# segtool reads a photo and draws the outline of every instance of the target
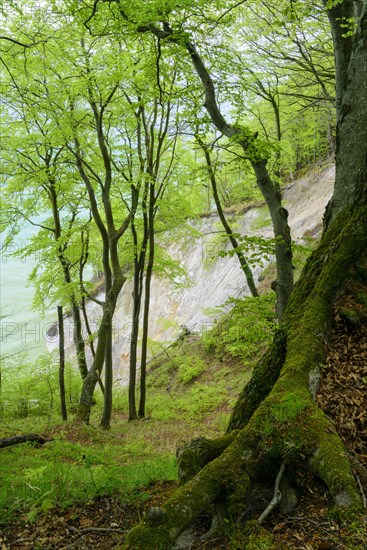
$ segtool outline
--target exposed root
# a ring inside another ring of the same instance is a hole
[[[273,498],[265,510],[258,519],[258,523],[261,525],[271,513],[280,503],[283,497],[283,496],[280,490],[280,483],[285,470],[285,464],[284,461],[281,465],[280,469],[276,478],[274,490],[274,494]]]
[[[222,454],[225,449],[232,443],[239,431],[235,430],[229,434],[217,439],[212,440],[201,437],[197,438],[186,444],[178,448],[176,455],[178,463],[178,471],[179,481],[181,485],[193,478],[208,462],[210,462]]]
[[[225,502],[228,515],[234,519],[240,517],[248,507],[246,501],[251,483],[265,471],[272,475],[277,464],[283,461],[293,472],[301,465],[308,468],[325,483],[336,503],[341,507],[362,510],[362,503],[357,484],[352,472],[348,455],[332,423],[315,402],[309,386],[309,374],[324,361],[324,343],[330,331],[334,301],[344,288],[349,278],[355,278],[355,262],[364,256],[367,245],[367,212],[364,207],[340,215],[325,234],[317,251],[312,255],[292,296],[284,319],[271,349],[256,368],[249,384],[240,397],[231,417],[228,437],[235,428],[242,430],[230,437],[211,442],[201,439],[195,448],[203,450],[204,459],[198,458],[194,445],[182,453],[182,480],[190,479],[165,504],[158,515],[159,521],[152,521],[149,516],[128,534],[125,548],[138,550],[169,549],[179,535],[192,524],[195,518],[219,498]],[[280,500],[279,482],[284,471],[280,470],[275,489],[275,499],[264,513],[266,517]],[[210,456],[217,457],[210,461]]]

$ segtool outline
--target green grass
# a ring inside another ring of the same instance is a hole
[[[0,496],[0,525],[5,525],[14,517],[20,513],[26,514],[27,521],[33,521],[39,512],[45,512],[56,506],[65,508],[76,502],[87,502],[98,496],[119,493],[125,496],[155,480],[176,480],[176,467],[174,454],[154,454],[154,448],[142,450],[141,446],[123,447],[122,442],[82,444],[56,438],[39,449],[32,444],[24,444],[3,449],[1,453]]]
[[[57,402],[57,385],[53,390],[53,409],[46,408],[48,414],[38,415],[33,411],[25,418],[14,418],[9,414],[0,418],[0,437],[31,432],[43,434],[53,439],[40,447],[28,443],[0,450],[0,525],[5,525],[20,516],[26,521],[34,521],[36,517],[54,507],[65,508],[76,503],[88,502],[102,495],[119,495],[126,502],[153,481],[176,479],[175,451],[178,445],[200,435],[215,437],[222,434],[226,427],[230,413],[239,393],[251,374],[251,368],[259,355],[272,330],[273,303],[269,298],[264,298],[257,303],[255,315],[251,317],[250,310],[255,304],[234,300],[232,312],[219,321],[212,333],[206,333],[204,340],[192,337],[168,349],[150,365],[148,376],[147,401],[147,417],[145,421],[127,422],[127,388],[115,389],[112,428],[108,433],[97,428],[101,414],[101,396],[96,392],[97,403],[92,412],[91,426],[80,425],[70,421],[63,423],[58,419]],[[16,388],[6,387],[8,399],[17,399]],[[44,387],[45,404],[48,388]],[[35,399],[31,392],[28,399]]]

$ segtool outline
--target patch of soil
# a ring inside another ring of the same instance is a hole
[[[161,506],[177,486],[176,482],[157,482],[136,495],[136,501],[129,494],[128,503],[124,502],[123,495],[99,498],[89,503],[77,504],[65,510],[59,509],[53,509],[46,513],[41,515],[32,523],[27,523],[25,518],[21,518],[10,526],[0,531],[0,550],[51,550],[55,549],[66,550],[108,550],[121,547],[124,541],[124,536],[134,525],[140,521],[145,511],[152,506]]]

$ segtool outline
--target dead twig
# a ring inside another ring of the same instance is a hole
[[[103,528],[91,527],[80,529],[73,526],[67,525],[67,529],[73,533],[83,536],[86,534],[91,533],[106,535],[113,533],[119,534],[123,533],[123,530],[118,528]]]

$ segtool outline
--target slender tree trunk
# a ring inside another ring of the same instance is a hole
[[[85,327],[88,337],[89,340],[91,353],[93,359],[95,356],[95,350],[93,338],[93,333],[92,333],[90,325],[86,308],[86,303],[84,295],[83,295],[81,299],[81,309],[83,317]],[[104,394],[104,386],[101,377],[99,377],[98,382],[99,386],[101,390],[102,394]]]
[[[208,147],[204,143],[199,136],[195,136],[204,153],[206,161],[212,189],[214,199],[219,217],[229,239],[239,261],[241,268],[244,273],[248,286],[252,296],[257,297],[259,296],[253,277],[251,269],[244,255],[240,249],[240,246],[224,214],[220,199],[218,192],[217,183]]]
[[[87,375],[88,371],[86,360],[85,348],[85,344],[82,332],[82,323],[79,306],[75,299],[76,298],[72,298],[72,308],[73,330],[73,339],[76,352],[78,367],[83,380]]]
[[[241,129],[228,123],[224,118],[218,106],[216,99],[214,83],[195,45],[188,41],[185,46],[191,57],[192,62],[202,83],[205,94],[205,101],[204,105],[212,121],[219,131],[228,137],[236,140],[250,161],[256,176],[257,183],[268,207],[271,216],[276,242],[276,248],[275,252],[277,269],[277,278],[275,284],[275,289],[277,297],[277,313],[279,321],[281,321],[287,301],[293,289],[294,284],[292,260],[291,239],[290,231],[287,220],[288,214],[281,204],[281,196],[277,184],[272,181],[267,169],[267,160],[261,157],[256,147],[256,136],[244,135]]]
[[[282,207],[280,189],[272,182],[266,167],[266,161],[252,163],[257,180],[258,185],[262,193],[269,210],[271,217],[273,226],[275,242],[275,251],[277,271],[277,277],[274,285],[277,298],[277,312],[278,320],[281,321],[288,301],[294,286],[294,279],[292,261],[292,247],[290,229],[288,223],[288,213],[286,209]]]
[[[113,368],[112,345],[112,328],[113,313],[110,322],[104,336],[105,340],[105,355],[104,359],[105,377],[103,400],[104,403],[101,421],[101,427],[104,429],[109,429],[110,425],[112,410],[113,392],[112,394],[113,380]],[[112,288],[112,273],[110,273],[109,264],[107,270],[105,267],[105,276],[106,296],[109,296]],[[118,294],[115,301],[114,310],[116,305]],[[112,245],[111,247],[111,255],[112,253]],[[99,377],[100,379],[100,372]]]
[[[59,341],[59,380],[60,402],[61,416],[62,420],[66,421],[67,419],[66,396],[65,387],[65,349],[64,326],[63,310],[62,306],[57,306],[58,319]]]
[[[76,352],[77,362],[82,379],[86,377],[88,371],[85,354],[85,345],[82,333],[82,326],[78,301],[73,293],[70,300],[72,310],[73,326],[73,340]],[[48,192],[52,208],[54,224],[54,235],[57,242],[62,236],[60,213],[58,203],[58,194],[56,188],[56,183],[49,171],[49,165],[47,169],[49,180]],[[71,273],[70,264],[66,257],[67,244],[60,244],[58,252],[58,257],[63,273],[65,284],[70,285],[72,281],[72,277]]]
[[[113,316],[115,309],[118,296],[126,280],[126,279],[121,273],[120,277],[114,279],[111,289],[106,297],[101,321],[98,332],[97,340],[96,353],[92,365],[84,381],[81,393],[77,416],[81,420],[86,423],[89,423],[91,409],[94,390],[97,383],[101,375],[104,363],[108,339],[108,335],[112,325]],[[105,392],[108,391],[105,387]]]
[[[135,249],[133,291],[133,306],[132,327],[130,347],[129,391],[129,420],[135,420],[138,416],[136,406],[136,398],[135,394],[136,388],[137,362],[137,356],[140,316],[143,287],[143,278],[145,265],[146,249],[148,240],[147,225],[147,214],[143,211],[144,219],[144,228],[143,239],[141,245],[140,254],[138,251],[138,239],[135,226],[132,222],[133,241]]]
[[[149,250],[145,281],[144,300],[144,309],[142,335],[141,360],[140,385],[139,415],[140,419],[145,417],[146,397],[146,378],[147,356],[148,339],[150,306],[151,284],[154,264],[155,250],[154,208],[156,199],[155,194],[155,186],[154,181],[150,183],[149,204],[148,226],[149,238]]]
[[[105,365],[104,404],[101,422],[101,427],[104,429],[110,429],[111,416],[112,412],[113,394],[112,390],[113,386],[113,368],[112,345],[112,325],[108,330],[106,346],[105,359]]]
[[[136,399],[135,395],[136,387],[137,363],[138,338],[139,334],[139,325],[142,295],[142,285],[141,276],[144,270],[144,264],[142,265],[138,262],[136,262],[134,272],[133,306],[132,327],[130,347],[130,359],[129,382],[129,420],[133,420],[137,418]]]

